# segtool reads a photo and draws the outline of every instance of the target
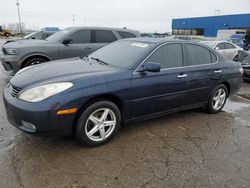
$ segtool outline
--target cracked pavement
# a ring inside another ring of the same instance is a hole
[[[213,187],[250,187],[250,99],[250,83],[244,83],[238,94],[230,98],[222,113],[210,115],[200,109],[181,112],[155,119],[127,125],[121,128],[118,134],[108,144],[95,148],[86,148],[70,137],[61,137],[47,138],[31,136],[18,130],[8,123],[4,112],[2,97],[3,89],[9,79],[6,75],[0,74],[0,167],[0,177],[1,187],[7,188],[24,187],[112,187],[140,187],[144,188],[151,187],[188,187],[192,188]]]

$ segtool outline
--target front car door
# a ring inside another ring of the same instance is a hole
[[[131,113],[132,119],[137,117],[164,112],[170,111],[179,108],[182,104],[185,95],[186,85],[186,76],[183,67],[182,52],[182,48],[180,43],[170,43],[163,45],[154,51],[144,62],[151,62],[160,63],[161,67],[161,71],[156,73],[151,72],[147,72],[141,73],[135,71],[133,75],[132,81],[131,96]],[[139,66],[143,66],[143,62],[142,64]]]
[[[59,50],[60,52],[60,57],[61,59],[66,58],[78,57],[79,56],[83,57],[94,51],[92,41],[92,34],[90,30],[79,30],[74,32],[65,38],[69,38],[73,41],[68,44],[62,44],[61,42]]]

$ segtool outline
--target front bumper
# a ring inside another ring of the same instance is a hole
[[[14,98],[11,94],[10,88],[11,87],[7,86],[4,91],[4,103],[6,110],[7,117],[10,123],[19,129],[25,132],[32,134],[45,136],[50,135],[68,135],[72,134],[74,119],[76,114],[72,114],[61,116],[55,115],[58,110],[56,107],[56,103],[48,103],[44,102],[38,103],[31,103],[20,100],[15,97]]]
[[[12,55],[8,55],[2,54],[1,53],[0,60],[6,72],[12,75],[14,75],[20,68],[18,64],[18,60],[17,56]]]

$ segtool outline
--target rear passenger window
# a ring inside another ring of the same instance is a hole
[[[77,31],[69,36],[69,39],[70,37],[73,41],[72,43],[76,44],[83,43],[90,43],[91,41],[91,31],[85,30],[80,30],[82,31]]]
[[[201,46],[193,44],[183,44],[184,56],[184,65],[187,66],[197,65],[210,64],[211,62],[211,55],[209,50]]]
[[[225,49],[234,49],[237,48],[233,45],[228,43],[225,43]]]
[[[182,49],[181,44],[168,44],[166,45],[165,45],[156,50],[147,60],[147,62],[151,62],[160,63],[162,69],[166,68],[170,68],[179,67],[183,66],[182,61]]]
[[[98,30],[96,32],[95,30],[96,38],[96,43],[110,43],[117,40],[117,39],[113,32],[112,31]]]
[[[128,32],[117,31],[117,32],[120,36],[120,37],[124,39],[125,38],[136,38],[136,35],[133,34]]]

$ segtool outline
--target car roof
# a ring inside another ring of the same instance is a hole
[[[143,37],[138,37],[140,38],[132,38],[122,39],[125,40],[130,41],[149,43],[161,45],[162,44],[170,42],[180,42],[187,43],[200,44],[200,43],[193,41],[182,40],[169,37],[161,38],[144,37]]]
[[[80,30],[82,29],[87,30],[85,29],[94,30],[107,30],[118,31],[129,32],[136,33],[140,33],[139,31],[125,28],[122,28],[108,27],[92,26],[90,28],[89,26],[87,27],[73,27],[67,28],[65,29],[76,30]]]

